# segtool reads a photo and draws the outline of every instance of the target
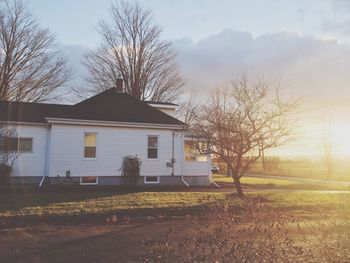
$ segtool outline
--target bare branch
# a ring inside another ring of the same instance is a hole
[[[184,82],[180,76],[179,68],[176,62],[176,54],[171,48],[171,43],[160,39],[162,31],[160,27],[154,23],[151,11],[148,9],[144,9],[136,2],[131,2],[121,1],[121,3],[112,5],[110,12],[111,22],[104,20],[100,22],[99,28],[99,32],[102,38],[102,43],[99,48],[86,54],[84,63],[90,73],[87,79],[92,87],[88,91],[94,93],[115,87],[119,75],[121,75],[124,81],[124,87],[126,92],[142,100],[160,101],[167,102],[174,101],[178,96]]]
[[[243,194],[240,185],[240,179],[251,164],[260,158],[264,150],[279,146],[289,141],[293,132],[292,126],[290,124],[289,113],[295,110],[298,105],[298,100],[293,100],[283,101],[279,95],[279,87],[272,89],[266,81],[260,80],[253,83],[249,82],[247,77],[245,74],[231,81],[230,87],[216,90],[208,99],[206,103],[201,107],[195,123],[192,127],[194,133],[202,137],[208,138],[212,146],[212,153],[226,161],[236,185],[239,194]]]
[[[0,2],[0,99],[3,100],[39,102],[48,99],[49,95],[70,78],[71,74],[67,68],[65,60],[58,55],[54,48],[54,38],[47,29],[42,29],[29,11],[27,5],[23,2],[19,0],[15,0],[11,5],[8,0]]]

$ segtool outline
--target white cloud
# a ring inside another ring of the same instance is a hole
[[[349,11],[350,11],[350,1],[348,0],[332,0],[332,3],[331,4],[333,8],[337,11],[340,11],[345,13]]]
[[[327,101],[334,101],[345,96],[350,97],[349,87],[350,81],[350,48],[334,40],[327,40],[292,32],[281,32],[261,35],[255,38],[248,32],[236,31],[228,29],[207,37],[197,42],[192,42],[188,39],[174,42],[179,55],[179,61],[184,75],[188,81],[188,86],[207,90],[230,80],[233,76],[245,71],[252,75],[263,75],[272,79],[281,79],[281,84],[291,89],[295,93],[305,97],[308,102],[315,104]]]
[[[282,85],[291,90],[294,94],[303,96],[310,107],[336,102],[341,99],[350,98],[350,48],[334,40],[326,40],[294,32],[280,32],[261,35],[255,38],[249,32],[237,31],[227,29],[218,33],[194,42],[187,38],[174,41],[174,47],[178,52],[178,60],[184,76],[188,82],[187,87],[208,91],[219,85],[226,83],[235,75],[245,72],[252,76],[263,75],[273,80],[280,80]],[[61,50],[76,73],[74,78],[69,85],[84,85],[84,77],[87,73],[81,62],[82,56],[88,49],[83,46],[70,46],[62,45]]]

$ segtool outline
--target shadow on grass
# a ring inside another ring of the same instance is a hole
[[[18,210],[22,208],[36,206],[43,206],[56,203],[69,202],[76,202],[90,199],[135,193],[150,192],[162,192],[183,190],[184,186],[107,186],[79,186],[53,186],[42,188],[31,186],[18,186],[0,187],[0,211],[11,210]]]
[[[22,216],[0,217],[0,229],[3,228],[22,227],[33,226],[42,224],[55,225],[80,225],[85,224],[98,225],[110,223],[110,218],[115,215],[117,218],[117,224],[123,224],[128,223],[131,221],[134,223],[152,221],[159,221],[171,219],[177,219],[184,218],[188,216],[198,216],[205,215],[209,210],[211,205],[217,201],[212,201],[212,202],[190,206],[182,207],[160,208],[134,208],[110,210],[96,213],[73,215],[26,215]],[[234,208],[234,212],[240,213],[243,211],[241,205],[237,204]]]

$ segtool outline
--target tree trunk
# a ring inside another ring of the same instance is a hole
[[[239,178],[238,173],[237,171],[232,169],[231,172],[232,177],[234,182],[234,186],[235,185],[238,197],[242,197],[244,196],[241,185],[240,180],[240,176]]]
[[[241,179],[234,179],[234,182],[236,189],[238,197],[242,197],[244,196],[241,185],[240,180]]]

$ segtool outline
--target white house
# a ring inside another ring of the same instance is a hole
[[[39,184],[49,178],[52,183],[56,183],[68,177],[70,181],[82,184],[111,185],[123,184],[121,173],[122,157],[130,155],[137,156],[142,160],[142,164],[138,184],[183,185],[208,185],[210,172],[210,155],[200,155],[191,145],[198,142],[195,138],[186,137],[184,130],[185,124],[174,117],[176,105],[169,103],[161,103],[143,102],[123,92],[120,83],[118,88],[108,90],[74,105],[67,105],[0,101],[0,122],[17,130],[17,137],[11,139],[10,150],[17,151],[21,153],[15,163],[11,179],[15,183],[24,183]]]

